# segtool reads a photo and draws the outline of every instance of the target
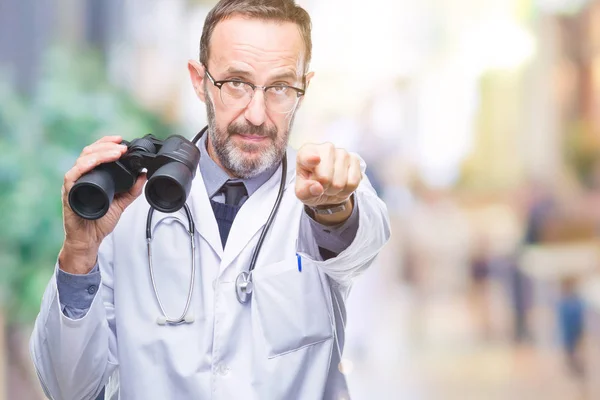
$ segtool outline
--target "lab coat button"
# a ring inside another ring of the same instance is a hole
[[[223,364],[220,364],[217,369],[217,373],[222,376],[226,376],[230,371],[230,368]]]

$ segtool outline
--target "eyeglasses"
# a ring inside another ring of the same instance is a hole
[[[205,68],[206,73],[210,81],[219,89],[222,102],[225,106],[237,109],[242,109],[246,108],[253,98],[256,89],[261,89],[264,93],[266,106],[270,111],[278,113],[288,113],[296,107],[300,98],[305,94],[305,90],[287,85],[279,84],[264,86],[256,85],[236,79],[232,79],[216,81],[209,72],[207,68]]]

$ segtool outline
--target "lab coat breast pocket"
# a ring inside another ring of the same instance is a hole
[[[254,292],[253,296],[254,308],[253,312],[257,315],[265,340],[268,357],[272,358],[292,352],[327,340],[333,337],[333,328],[328,305],[320,277],[315,267],[303,268],[302,272],[298,272],[296,256],[280,262],[262,267],[257,267],[253,273]]]

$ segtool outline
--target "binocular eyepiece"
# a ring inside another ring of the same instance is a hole
[[[145,195],[148,202],[152,207],[161,212],[170,213],[177,211],[183,207],[191,190],[191,186],[200,157],[200,151],[194,144],[183,137],[178,135],[173,135],[162,141],[149,134],[141,138],[135,139],[130,142],[122,141],[128,148],[126,153],[118,160],[110,163],[102,164],[80,177],[71,189],[68,196],[69,205],[74,212],[81,217],[88,220],[96,220],[105,215],[111,204],[115,194],[126,192],[132,188],[143,169],[147,169],[148,180],[145,187]]]

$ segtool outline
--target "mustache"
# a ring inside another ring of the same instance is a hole
[[[227,127],[227,133],[230,135],[238,134],[236,135],[247,135],[268,137],[274,140],[277,136],[277,127],[268,127],[263,125],[259,126],[252,125],[232,124]]]

